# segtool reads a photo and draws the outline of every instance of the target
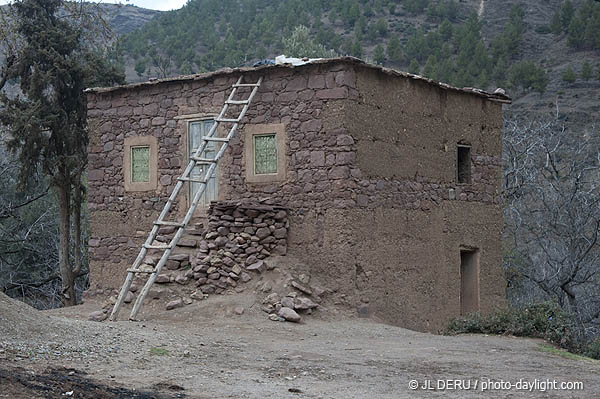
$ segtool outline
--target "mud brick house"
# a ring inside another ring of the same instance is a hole
[[[287,256],[294,258],[329,288],[333,301],[393,324],[424,331],[439,331],[451,317],[474,311],[487,312],[505,302],[501,239],[503,223],[500,204],[502,104],[510,101],[506,96],[467,88],[459,89],[421,77],[367,64],[350,57],[316,61],[300,66],[276,65],[226,70],[115,87],[88,89],[89,145],[89,210],[91,217],[90,257],[92,286],[119,288],[129,265],[133,262],[145,237],[136,232],[149,231],[188,160],[189,154],[209,128],[239,76],[252,83],[263,75],[263,83],[206,192],[203,207],[215,200],[256,200],[288,208]],[[175,210],[183,213],[194,186]]]

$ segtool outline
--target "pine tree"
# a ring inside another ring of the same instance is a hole
[[[413,59],[410,64],[408,70],[409,73],[415,74],[419,74],[420,72],[420,65],[416,59]]]
[[[554,14],[551,21],[550,28],[551,32],[557,35],[561,33],[563,28],[561,22],[560,11],[557,10]]]
[[[393,35],[389,41],[387,47],[387,58],[394,63],[398,63],[402,61],[402,45],[397,35]]]
[[[437,69],[437,66],[438,62],[436,57],[432,55],[430,56],[429,56],[423,69],[423,76],[436,80],[435,74]]]
[[[563,30],[568,30],[573,18],[575,14],[575,9],[571,0],[567,0],[561,7],[560,16],[561,23]]]
[[[570,66],[562,75],[562,80],[570,84],[575,82],[577,78],[577,76],[573,69]]]
[[[361,43],[357,40],[355,40],[352,45],[351,51],[351,55],[357,58],[362,58],[363,54],[363,51]]]
[[[580,74],[580,78],[583,80],[588,80],[592,78],[593,74],[593,69],[590,63],[587,60],[583,63],[582,68]]]
[[[385,61],[385,52],[382,45],[378,44],[375,48],[374,53],[374,61],[378,64],[383,65]]]

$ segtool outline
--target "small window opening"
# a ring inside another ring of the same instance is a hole
[[[457,150],[457,177],[458,183],[463,183],[467,184],[471,183],[471,147],[464,145],[458,145]]]
[[[460,250],[460,278],[461,282],[460,293],[460,299],[461,315],[477,312],[480,310],[479,305],[479,252],[476,250]]]
[[[137,146],[135,147],[131,147],[131,179],[133,183],[142,182],[150,182],[150,146]]]
[[[271,134],[253,135],[254,145],[254,169],[256,175],[263,174],[276,174],[278,171],[278,161],[277,146],[276,133]]]

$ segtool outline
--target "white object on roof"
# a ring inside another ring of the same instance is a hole
[[[301,58],[287,57],[284,55],[280,55],[275,58],[275,64],[281,65],[282,64],[290,64],[294,66],[298,66],[302,65],[307,64],[313,61],[321,60],[323,58]]]

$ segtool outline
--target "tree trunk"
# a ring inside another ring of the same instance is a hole
[[[70,239],[70,227],[71,205],[70,201],[71,193],[71,187],[69,183],[62,182],[56,188],[59,200],[60,214],[60,218],[59,233],[60,237],[59,242],[59,269],[62,282],[61,299],[64,306],[72,306],[76,304],[76,299],[74,285],[74,275],[70,263],[69,255]]]
[[[80,274],[82,266],[81,241],[81,205],[82,201],[81,178],[81,173],[77,173],[74,179],[74,190],[72,210],[73,214],[73,227],[74,245],[73,249],[74,253],[74,261],[75,263],[73,273],[76,276]]]

